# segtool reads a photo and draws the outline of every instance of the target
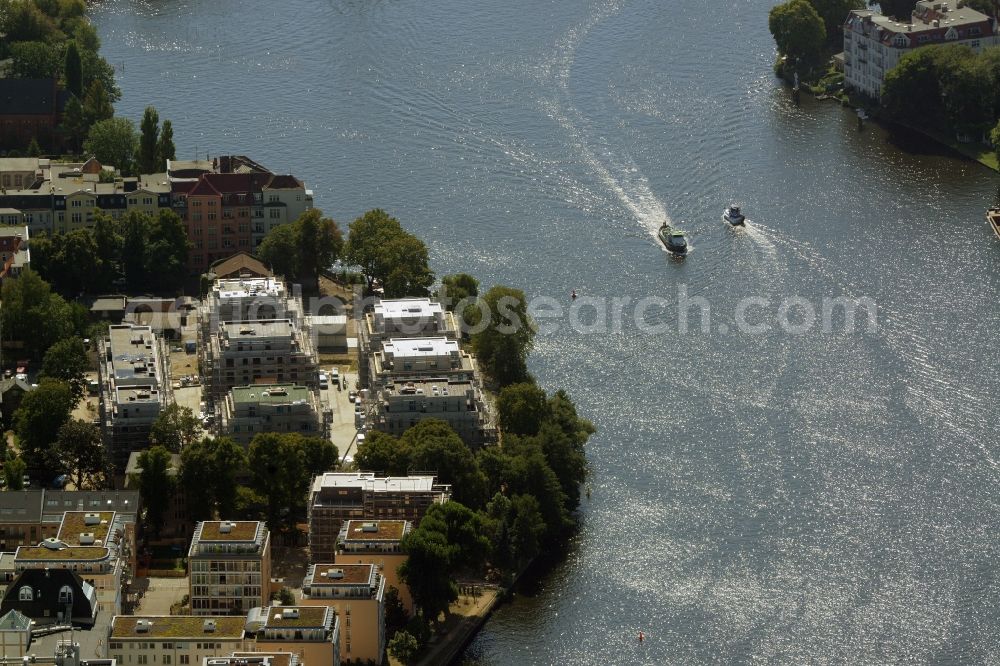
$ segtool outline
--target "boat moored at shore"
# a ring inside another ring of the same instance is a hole
[[[996,236],[1000,239],[1000,207],[996,208],[992,208],[987,211],[986,218]]]

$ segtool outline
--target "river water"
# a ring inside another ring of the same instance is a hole
[[[568,307],[570,290],[579,292],[578,309],[544,322],[555,330],[539,336],[530,365],[546,388],[565,387],[599,429],[590,446],[592,498],[582,506],[582,529],[563,562],[495,614],[467,653],[472,664],[1000,662],[1000,583],[998,579],[1000,247],[982,220],[1000,179],[980,166],[939,154],[906,152],[874,125],[859,133],[851,113],[810,99],[797,108],[772,76],[765,1],[519,0],[480,5],[460,0],[289,0],[280,3],[228,0],[104,0],[91,8],[109,59],[122,70],[120,113],[138,119],[148,103],[174,122],[179,157],[236,152],[306,180],[322,209],[344,225],[369,207],[384,207],[427,242],[438,274],[461,270],[555,300],[546,311]],[[878,315],[874,326],[861,309],[852,331],[843,317],[809,327],[805,314],[834,297],[869,299]],[[693,250],[685,261],[669,259],[654,237],[657,226],[668,217],[689,231]],[[731,198],[743,203],[753,223],[744,231],[730,231],[718,217]],[[650,297],[696,304],[686,311],[649,302]],[[619,298],[622,325],[601,318]],[[698,303],[711,307],[706,327]]]

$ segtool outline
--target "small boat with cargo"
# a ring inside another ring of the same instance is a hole
[[[669,252],[676,256],[682,256],[686,255],[688,248],[686,234],[682,231],[673,227],[668,223],[664,221],[658,232],[658,236],[661,241]]]

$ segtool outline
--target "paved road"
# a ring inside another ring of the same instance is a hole
[[[354,389],[357,379],[357,372],[345,372],[341,369],[342,382],[346,380],[346,387],[338,390],[332,382],[329,389],[321,391],[321,399],[324,406],[332,409],[333,419],[331,429],[331,440],[337,447],[342,459],[346,457],[353,457],[356,439],[357,429],[355,425],[354,406],[348,399],[349,391]],[[325,371],[329,371],[330,367],[325,367]]]

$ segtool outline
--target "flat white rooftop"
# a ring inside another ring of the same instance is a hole
[[[459,351],[458,341],[442,338],[393,338],[383,345],[384,352],[396,358],[408,358],[446,356]]]
[[[281,296],[285,290],[284,284],[281,280],[274,278],[246,278],[244,279],[222,279],[215,282],[214,289],[222,300],[245,298],[251,298],[259,296]]]
[[[432,301],[428,298],[410,298],[404,299],[381,300],[373,306],[376,316],[381,316],[387,319],[411,319],[420,317],[431,318],[442,312],[442,307],[440,303]]]
[[[328,472],[314,478],[312,492],[318,492],[324,489],[337,488],[362,488],[370,492],[395,492],[406,491],[410,492],[431,491],[435,483],[435,477],[430,475],[423,476],[385,477],[376,478],[373,473],[360,472],[356,473],[346,473]]]

